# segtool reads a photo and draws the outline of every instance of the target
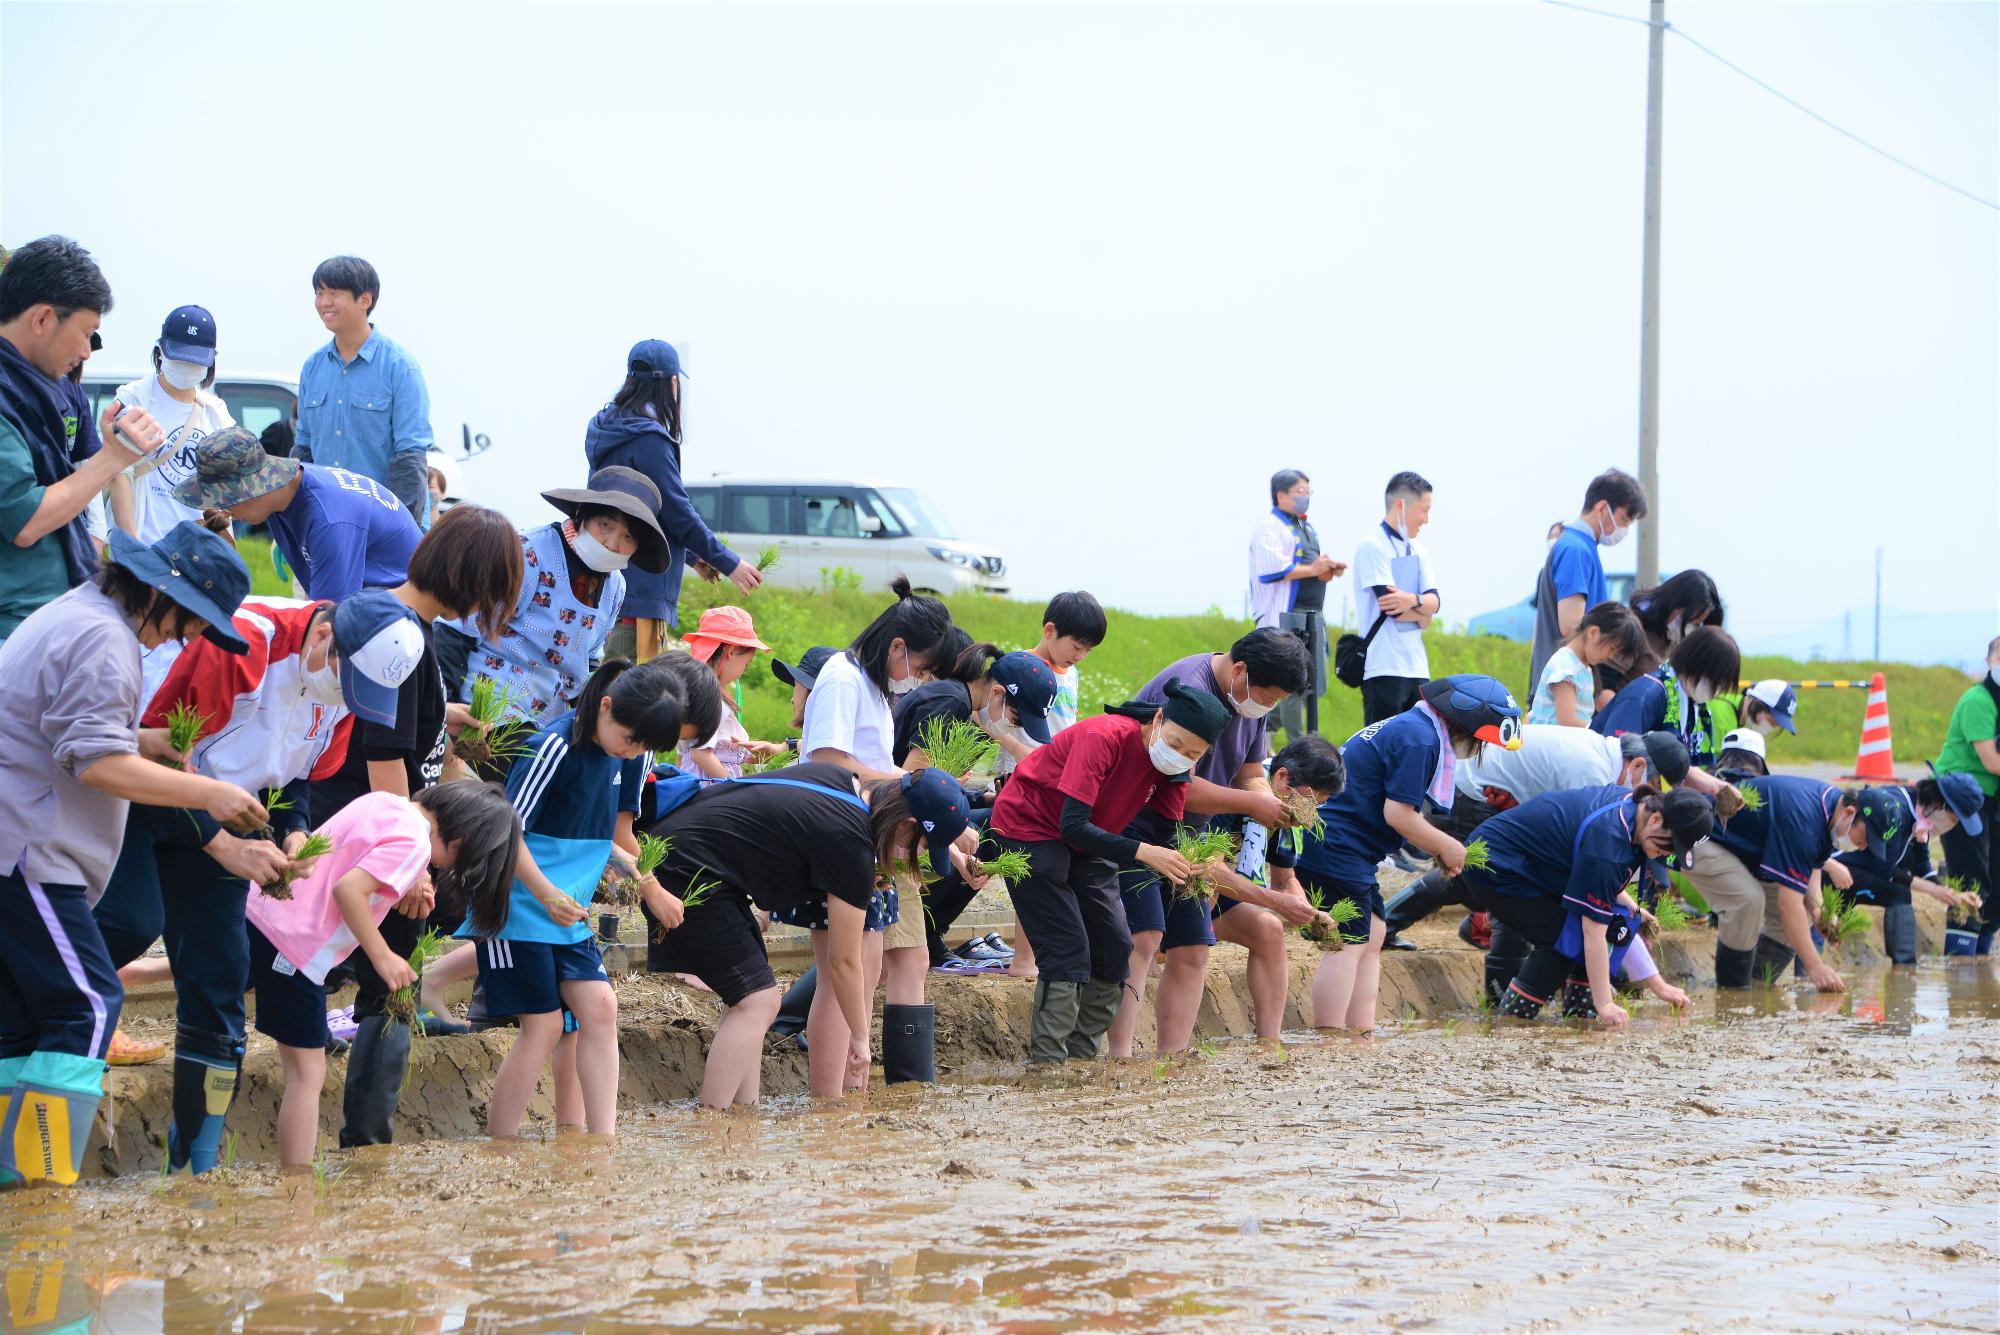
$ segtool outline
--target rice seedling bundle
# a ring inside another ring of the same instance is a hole
[[[976,873],[999,880],[1011,887],[1028,876],[1032,869],[1027,853],[1018,850],[1005,850],[988,859],[974,859],[971,864]]]
[[[527,750],[534,732],[533,726],[524,720],[507,716],[511,694],[490,677],[475,677],[465,705],[475,725],[460,730],[452,739],[452,749],[460,760],[473,767],[487,767],[512,761]]]
[[[1687,927],[1690,920],[1688,915],[1676,896],[1669,892],[1661,895],[1651,910],[1660,931],[1667,932],[1682,930]]]
[[[1948,910],[1948,922],[1953,926],[1977,926],[1981,920],[1981,908],[1962,908],[1954,907]],[[1949,889],[1960,894],[1978,893],[1970,882],[1960,875],[1946,875],[1941,882]]]
[[[781,557],[780,549],[776,544],[765,546],[759,553],[755,562],[755,568],[760,574],[768,572],[779,564]]]
[[[754,767],[754,773],[767,773],[782,769],[796,762],[798,754],[797,750],[787,747]]]
[[[1334,951],[1341,949],[1344,943],[1340,930],[1342,926],[1360,919],[1361,911],[1351,900],[1343,898],[1329,902],[1325,893],[1316,887],[1308,887],[1306,892],[1309,902],[1322,916],[1301,928],[1301,937],[1320,946],[1323,950]]]
[[[720,879],[706,878],[698,871],[696,878],[679,896],[684,913],[693,910],[711,899],[715,891],[721,888]],[[665,941],[669,929],[656,920],[651,938],[656,944]]]
[[[433,930],[428,930],[418,939],[407,960],[418,975],[417,981],[393,991],[385,998],[384,1009],[388,1015],[403,1022],[410,1031],[402,1088],[407,1088],[415,1066],[419,1047],[425,1040],[424,1028],[419,1021],[421,977],[427,965],[449,952],[454,944],[451,939]]]
[[[932,766],[955,778],[961,778],[971,771],[989,763],[998,755],[998,745],[976,726],[968,722],[933,716],[918,729],[917,742]]]
[[[1848,936],[1865,931],[1869,925],[1869,916],[1844,893],[1831,885],[1823,886],[1821,915],[1819,925],[1822,933],[1830,942],[1837,942]]]
[[[1302,829],[1315,838],[1324,838],[1324,822],[1319,813],[1319,809],[1309,792],[1293,790],[1280,799],[1284,810],[1284,822],[1287,827]]]
[[[1211,880],[1214,873],[1233,864],[1239,845],[1238,837],[1226,831],[1213,829],[1198,830],[1182,825],[1176,831],[1175,851],[1195,870],[1187,881],[1176,887],[1174,893],[1180,898],[1197,899],[1213,904],[1219,892]]]
[[[169,744],[176,757],[186,754],[193,745],[208,722],[208,715],[181,701],[176,704],[167,714],[167,727]],[[185,767],[178,759],[160,762],[179,770]]]
[[[1484,870],[1490,866],[1490,849],[1485,840],[1475,838],[1465,844],[1464,868],[1468,870]]]
[[[288,865],[275,882],[261,887],[266,897],[276,900],[288,900],[292,898],[292,885],[302,865],[333,851],[334,845],[331,839],[323,834],[314,833],[307,836],[296,852],[292,854]]]

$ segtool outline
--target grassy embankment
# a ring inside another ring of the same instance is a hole
[[[1191,653],[1226,648],[1249,624],[1221,614],[1146,616],[1113,609],[1108,639],[1082,664],[1082,707],[1086,716],[1127,697],[1166,664]],[[789,661],[816,644],[844,645],[886,604],[887,593],[830,589],[808,593],[769,589],[743,598],[728,581],[712,585],[690,577],[682,589],[681,620],[691,628],[705,607],[736,600],[749,607],[761,637]],[[1937,754],[1952,706],[1971,682],[1954,669],[1891,664],[1886,667],[1895,752],[1900,764],[1910,764]],[[1853,762],[1866,694],[1860,690],[1801,691],[1798,736],[1771,739],[1773,763]],[[1435,632],[1426,635],[1433,675],[1478,671],[1494,675],[1518,693],[1526,683],[1529,646],[1492,637]],[[1027,647],[1039,639],[1042,603],[965,596],[949,601],[954,617],[970,634],[1008,648]],[[755,736],[775,739],[791,735],[788,691],[761,660],[742,681],[745,723]],[[1744,661],[1745,678],[1782,677],[1792,680],[1864,679],[1875,670],[1872,664],[1757,657]],[[1321,730],[1328,737],[1344,739],[1361,725],[1359,694],[1333,682],[1321,709]],[[282,592],[260,542],[244,543],[257,592]]]

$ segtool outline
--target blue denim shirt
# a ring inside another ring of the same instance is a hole
[[[352,362],[343,364],[332,340],[306,359],[300,375],[300,402],[295,451],[302,460],[349,470],[388,486],[423,523],[429,506],[423,458],[433,443],[427,386],[416,362],[397,344],[373,329]],[[418,487],[415,495],[404,495],[391,471],[391,457],[414,451],[418,462],[411,473]]]

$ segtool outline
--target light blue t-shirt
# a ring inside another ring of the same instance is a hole
[[[1593,672],[1572,649],[1565,645],[1553,654],[1544,668],[1536,688],[1527,723],[1554,725],[1560,724],[1551,691],[1553,686],[1565,680],[1575,687],[1575,708],[1579,723],[1588,726],[1595,710],[1595,680]]]

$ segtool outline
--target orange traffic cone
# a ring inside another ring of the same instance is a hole
[[[1856,764],[1852,778],[1872,780],[1893,781],[1895,777],[1889,718],[1886,697],[1886,678],[1879,670],[1873,675],[1869,687]]]

